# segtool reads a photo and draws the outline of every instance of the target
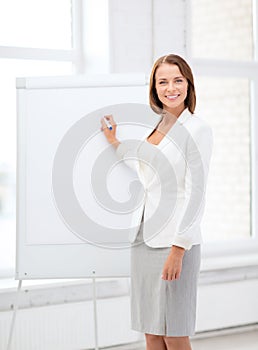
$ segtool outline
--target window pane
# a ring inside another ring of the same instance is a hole
[[[205,216],[203,224],[203,232],[205,240],[218,240],[227,239],[246,238],[250,237],[251,230],[250,181],[251,162],[250,149],[250,94],[249,81],[244,79],[224,78],[205,78],[199,77],[196,79],[197,85],[198,107],[198,114],[210,124],[213,130],[214,136],[214,146],[207,190],[207,198]]]
[[[67,49],[71,48],[71,0],[22,0],[0,0],[0,45],[5,46],[20,46],[38,48]]]
[[[85,55],[87,60],[87,64],[85,68],[87,73],[109,73],[110,68],[109,59],[109,34],[109,0],[88,0],[83,3],[83,16],[84,20],[83,31],[83,45],[85,49]]]
[[[253,42],[252,0],[192,0],[192,41],[193,57],[206,58],[240,60],[252,60],[254,55]]]
[[[69,62],[53,62],[41,61],[6,59],[0,59],[0,95],[2,96],[0,104],[0,273],[2,276],[2,271],[10,268],[14,269],[15,257],[15,182],[16,148],[16,92],[15,77],[52,75],[66,75],[72,73],[72,64]]]

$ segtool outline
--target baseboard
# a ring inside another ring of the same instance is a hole
[[[231,327],[224,329],[219,329],[211,331],[202,332],[198,333],[193,337],[190,339],[201,339],[215,337],[234,334],[245,333],[258,330],[258,323],[247,325],[235,327]],[[104,350],[141,350],[145,349],[145,342],[134,342],[134,343],[119,345],[111,347],[106,347],[100,349]]]
[[[258,323],[252,323],[254,324],[242,325],[231,327],[209,331],[197,332],[193,338],[194,339],[199,339],[213,337],[226,335],[230,335],[240,333],[244,333],[253,331],[258,330]]]

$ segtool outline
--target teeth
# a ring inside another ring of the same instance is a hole
[[[180,95],[168,95],[167,98],[172,99],[174,99],[178,97]]]

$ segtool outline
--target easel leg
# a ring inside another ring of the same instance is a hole
[[[18,285],[16,301],[15,300],[12,318],[9,335],[7,347],[7,350],[11,350],[11,346],[12,342],[14,329],[15,325],[16,315],[18,310],[19,304],[19,297],[22,285],[22,280],[19,280],[19,284]],[[95,350],[99,350],[98,343],[98,338],[97,309],[97,305],[96,300],[97,302],[96,289],[96,281],[95,277],[92,278],[93,286],[93,296],[94,316],[94,324],[95,346]]]
[[[97,319],[97,306],[96,299],[97,301],[96,288],[96,278],[94,277],[92,278],[93,284],[93,297],[94,315],[94,322],[95,340],[95,350],[99,350],[98,343],[98,336]]]
[[[19,296],[22,284],[22,280],[19,280],[19,282],[17,292],[17,296],[14,305],[13,313],[12,318],[10,330],[8,341],[7,348],[7,350],[10,350],[11,348],[12,341],[13,335],[13,333],[15,325],[16,316],[19,305]]]

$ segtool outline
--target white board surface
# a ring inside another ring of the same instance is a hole
[[[115,75],[102,76],[55,77],[47,78],[17,78],[18,141],[17,188],[17,236],[16,279],[105,277],[130,276],[130,246],[126,232],[129,227],[132,213],[119,208],[126,208],[126,204],[133,200],[129,187],[131,183],[137,181],[137,175],[121,162],[116,164],[114,148],[109,145],[100,129],[100,118],[104,115],[112,113],[117,123],[117,136],[120,140],[133,139],[141,139],[149,129],[143,117],[150,113],[150,125],[154,125],[158,119],[148,108],[148,88],[145,75]],[[89,218],[86,225],[79,227],[80,215]],[[57,197],[57,187],[62,190],[63,204]]]

